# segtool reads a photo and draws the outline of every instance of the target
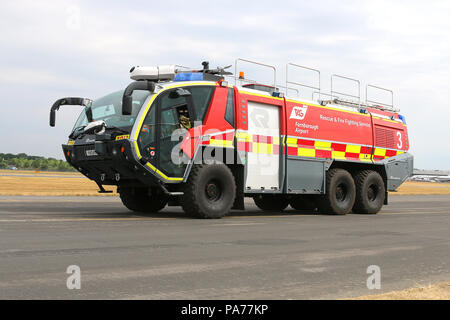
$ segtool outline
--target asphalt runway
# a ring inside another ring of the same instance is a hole
[[[123,207],[117,197],[26,197],[0,196],[0,299],[333,299],[380,293],[443,281],[450,281],[450,195],[417,195],[411,196],[390,196],[390,204],[377,215],[326,216],[311,212],[298,213],[291,209],[281,213],[263,213],[247,200],[247,211],[235,211],[229,216],[219,220],[203,220],[187,218],[178,207],[169,207],[157,214],[148,215],[134,214]],[[366,285],[367,268],[372,265],[379,266],[381,271],[381,290],[369,290]],[[66,272],[69,265],[78,265],[81,271],[81,289],[69,290],[65,284],[69,276]]]

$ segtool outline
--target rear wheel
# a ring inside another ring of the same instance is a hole
[[[364,170],[355,175],[356,193],[356,200],[353,209],[354,213],[375,214],[380,211],[384,203],[385,197],[385,189],[384,182],[380,174],[375,171],[369,170]]]
[[[192,169],[185,186],[182,202],[183,210],[190,215],[202,218],[220,218],[229,213],[234,202],[236,194],[236,189],[234,177],[230,169],[225,164],[213,164],[209,165],[195,165]]]
[[[166,196],[160,194],[156,195],[149,195],[147,188],[129,188],[120,187],[119,192],[122,203],[130,210],[140,212],[145,212],[149,213],[158,212],[166,206],[168,200]]]
[[[350,173],[343,169],[332,169],[327,172],[326,181],[326,193],[320,199],[319,204],[319,208],[321,212],[329,214],[344,215],[351,211],[355,201],[356,192],[355,191],[355,183]]]
[[[276,195],[258,195],[253,198],[255,203],[257,207],[264,211],[283,211],[289,204],[289,200],[282,196]]]

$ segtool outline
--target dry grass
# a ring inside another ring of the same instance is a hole
[[[354,298],[352,299],[359,300],[450,300],[450,282],[445,282],[432,285],[422,287],[414,288],[398,291],[394,291],[382,294],[374,295],[370,295]]]
[[[44,172],[22,171],[18,171],[0,170],[0,195],[21,195],[50,196],[94,196],[117,195],[115,186],[105,186],[105,190],[113,190],[113,193],[103,194],[99,194],[97,184],[78,173],[60,172]],[[1,176],[3,175],[13,175],[11,176]]]
[[[425,182],[420,182],[410,181],[406,182],[400,186],[395,194],[401,195],[403,194],[407,195],[422,194],[450,194],[450,183]]]
[[[106,186],[105,189],[115,191],[111,194],[97,194],[98,188],[96,184],[83,176],[77,172],[57,172],[41,171],[43,172],[19,170],[21,171],[4,170],[0,170],[0,195],[38,195],[42,196],[46,195],[51,196],[80,196],[117,195],[115,192],[116,187]],[[434,194],[450,194],[450,183],[418,182],[407,182],[399,187],[398,192],[392,193],[394,195]]]

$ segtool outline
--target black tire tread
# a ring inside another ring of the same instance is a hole
[[[319,198],[318,202],[319,212],[334,215],[344,215],[347,213],[339,213],[334,210],[331,203],[330,198],[332,194],[330,191],[330,184],[335,175],[336,175],[342,172],[345,172],[349,174],[347,170],[339,168],[335,168],[329,170],[326,175],[326,193]],[[351,209],[351,207],[349,211],[350,213]]]
[[[364,205],[364,202],[363,195],[360,191],[362,190],[364,182],[369,176],[369,175],[374,173],[378,175],[379,175],[379,173],[373,170],[361,170],[354,178],[356,190],[356,196],[355,203],[353,207],[353,211],[358,213],[369,214],[374,214],[377,212],[371,212],[370,208]],[[382,181],[381,175],[380,177],[381,181]]]
[[[328,213],[332,212],[332,209],[331,204],[328,198],[329,194],[330,194],[329,189],[330,182],[334,175],[338,173],[340,169],[332,169],[327,172],[326,177],[326,194],[321,197],[320,198],[318,202],[320,212],[324,213]]]
[[[219,218],[221,217],[212,216],[207,212],[202,209],[197,200],[196,187],[200,178],[201,171],[208,166],[214,166],[218,165],[222,166],[228,170],[232,179],[233,183],[232,188],[234,187],[234,194],[235,192],[235,181],[234,176],[229,168],[223,164],[213,164],[209,165],[203,164],[194,165],[191,170],[187,181],[185,185],[183,199],[182,203],[182,207],[186,214],[193,217],[202,218]],[[234,202],[234,198],[227,212],[228,213],[231,209]]]
[[[191,170],[184,190],[184,194],[182,204],[183,209],[188,215],[201,218],[203,217],[203,211],[202,213],[198,204],[195,200],[195,184],[198,179],[199,172],[204,165],[194,165]]]
[[[142,194],[136,193],[138,192],[133,193],[132,189],[128,188],[121,188],[119,192],[120,198],[122,202],[129,210],[139,212],[154,213],[159,211],[165,207],[167,203],[166,197],[157,197],[145,196]]]

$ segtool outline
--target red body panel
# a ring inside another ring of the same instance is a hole
[[[324,106],[287,99],[271,97],[253,92],[240,91],[234,86],[235,102],[235,129],[245,133],[248,129],[248,100],[280,107],[280,127],[282,152],[290,156],[301,156],[332,159],[369,162],[382,160],[404,152],[409,149],[409,144],[406,126],[400,121],[398,114],[374,108],[368,108],[365,113],[359,112],[356,108],[333,106]],[[225,119],[228,88],[217,86],[202,126],[190,130],[189,134],[182,143],[182,150],[192,159],[198,143],[229,146],[234,137],[233,127]],[[273,137],[254,136],[244,141],[238,139],[237,144],[238,150],[253,152],[252,143],[259,143],[272,144]],[[201,140],[200,135],[212,136],[211,141],[209,138]]]
[[[363,145],[372,145],[372,128],[370,115],[333,109],[331,108],[304,104],[300,104],[289,100],[287,102],[287,115],[288,121],[287,135],[292,136],[310,139],[349,143]],[[295,115],[298,110],[304,111],[302,115]]]

